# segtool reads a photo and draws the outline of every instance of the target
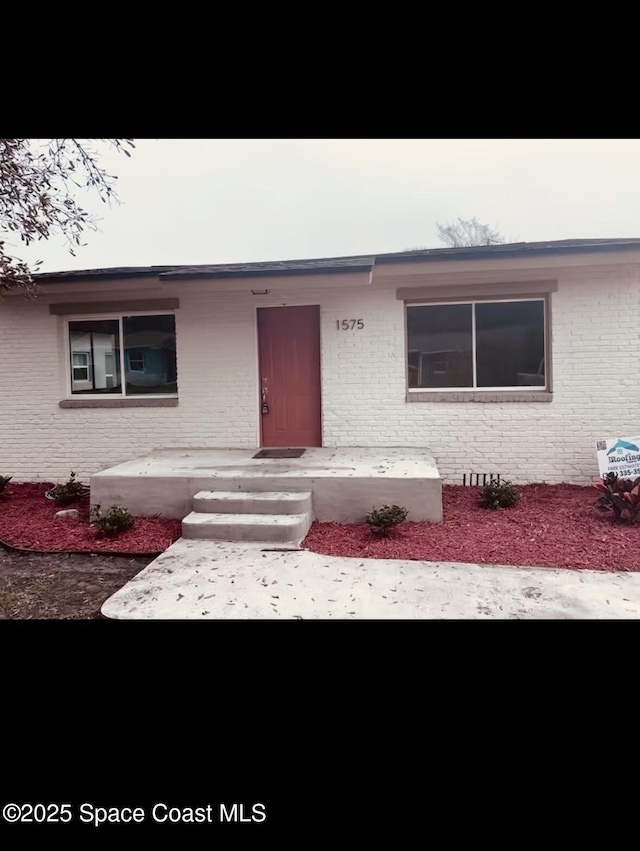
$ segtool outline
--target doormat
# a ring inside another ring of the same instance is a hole
[[[263,449],[253,456],[254,459],[284,459],[297,458],[301,457],[306,450],[303,448],[295,448],[291,449],[287,448],[278,448],[274,449]]]

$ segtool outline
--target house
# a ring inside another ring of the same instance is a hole
[[[2,357],[2,454],[0,472],[21,480],[59,480],[75,469],[83,477],[162,447],[430,447],[444,481],[461,482],[464,472],[496,472],[517,482],[592,482],[597,475],[595,440],[637,433],[640,420],[640,239],[582,239],[292,261],[200,266],[147,266],[39,274],[41,292],[35,304],[10,294],[0,302],[0,349]]]

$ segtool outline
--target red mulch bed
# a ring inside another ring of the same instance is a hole
[[[539,484],[523,486],[521,503],[512,508],[495,511],[478,507],[479,487],[443,486],[443,524],[406,521],[389,539],[379,539],[372,534],[367,524],[348,525],[314,522],[303,544],[305,548],[321,554],[357,557],[462,562],[524,566],[548,566],[606,571],[640,571],[640,527],[615,522],[611,514],[594,509],[597,493],[593,487]]]
[[[11,483],[5,489],[0,499],[0,540],[12,546],[31,550],[80,553],[85,552],[105,552],[142,554],[163,552],[181,535],[181,524],[180,520],[142,517],[135,518],[134,528],[115,537],[100,536],[89,524],[90,503],[88,497],[70,505],[57,506],[43,495],[52,487],[53,483]],[[55,519],[53,515],[62,508],[77,508],[80,513],[77,519]]]

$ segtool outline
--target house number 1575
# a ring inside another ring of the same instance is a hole
[[[344,319],[340,320],[336,320],[336,326],[338,330],[343,330],[364,329],[364,324],[363,319]]]

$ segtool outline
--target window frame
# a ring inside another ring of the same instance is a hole
[[[145,372],[145,361],[144,352],[140,350],[135,350],[135,361],[141,363],[141,366],[134,367],[132,364],[132,353],[130,352],[128,356],[128,362],[130,372]]]
[[[121,312],[106,313],[64,314],[64,339],[66,368],[65,373],[66,401],[95,400],[128,400],[132,401],[178,399],[180,393],[170,394],[154,394],[126,395],[125,369],[127,361],[124,355],[124,332],[123,321],[125,317],[134,316],[173,316],[175,322],[176,316],[175,310],[143,310],[139,311],[125,310]],[[105,321],[108,320],[117,320],[119,324],[119,346],[121,370],[121,393],[72,393],[73,377],[73,371],[70,332],[70,323],[81,321]],[[177,322],[176,324],[176,346],[177,344]]]
[[[71,351],[71,378],[72,382],[79,382],[84,381],[88,382],[90,379],[90,372],[91,368],[90,353],[82,351],[78,352]],[[74,373],[76,369],[81,369],[86,370],[86,378],[82,379],[75,377]],[[83,364],[77,364],[73,362],[74,357],[82,357],[86,358],[86,362]]]
[[[540,394],[540,400],[549,400],[552,394],[550,347],[550,306],[548,293],[538,293],[529,295],[524,294],[515,296],[464,296],[447,298],[406,300],[404,304],[404,318],[405,338],[404,342],[405,372],[405,387],[408,401],[419,400],[420,396],[432,396],[447,401],[446,397],[457,400],[461,397],[489,394],[486,398],[499,396],[508,397],[522,397],[528,399],[532,395]],[[477,379],[475,304],[481,303],[509,303],[541,301],[543,305],[543,316],[545,381],[545,385],[524,385],[489,387],[440,387],[434,388],[409,386],[409,344],[408,309],[414,307],[432,307],[444,305],[472,305],[472,326],[472,373],[474,383]]]

